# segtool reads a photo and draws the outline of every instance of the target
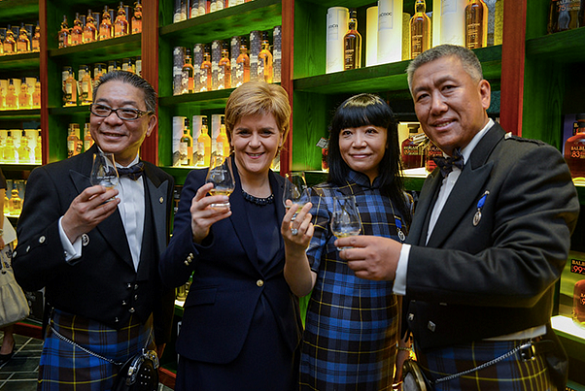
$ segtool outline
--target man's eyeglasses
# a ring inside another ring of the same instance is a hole
[[[130,108],[123,108],[113,109],[108,106],[100,104],[90,104],[90,112],[95,115],[99,117],[108,117],[114,111],[118,117],[123,120],[135,120],[141,117],[146,114],[150,114],[153,113],[149,111],[147,112],[136,109]]]

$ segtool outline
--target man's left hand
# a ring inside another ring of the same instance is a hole
[[[381,280],[394,280],[402,244],[389,238],[374,236],[361,236],[356,236],[337,239],[335,243],[336,247],[351,247],[340,252],[340,256],[348,261],[348,266],[354,271],[356,276],[360,278],[380,281]]]

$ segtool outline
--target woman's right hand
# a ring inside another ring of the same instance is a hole
[[[213,183],[207,183],[199,188],[195,196],[192,200],[192,204],[190,210],[192,218],[191,219],[191,225],[194,242],[199,244],[208,236],[211,226],[216,222],[231,216],[232,213],[229,207],[223,208],[214,208],[210,206],[212,203],[229,202],[229,197],[224,195],[206,196],[206,195],[213,187]]]

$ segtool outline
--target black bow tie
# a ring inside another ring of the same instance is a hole
[[[460,169],[463,169],[464,163],[464,158],[461,154],[460,148],[456,148],[453,152],[453,155],[450,157],[444,158],[446,157],[434,157],[432,158],[440,169],[443,177],[447,176],[453,169],[453,165],[454,166]]]
[[[143,173],[144,169],[144,162],[140,162],[128,168],[118,167],[117,169],[120,177],[121,176],[128,176],[130,179],[135,180],[139,179]]]

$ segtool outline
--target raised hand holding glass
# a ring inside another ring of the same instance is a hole
[[[361,231],[361,219],[358,208],[356,203],[355,196],[351,195],[347,195],[345,196],[339,196],[334,198],[333,203],[333,212],[330,224],[333,235],[340,238],[359,235]],[[344,248],[337,248],[339,252],[349,247]]]
[[[113,188],[118,184],[119,176],[116,168],[114,154],[105,152],[101,152],[93,154],[93,163],[90,178],[90,183],[93,185],[100,185],[109,190]]]
[[[283,195],[283,203],[286,209],[288,209],[292,206],[286,203],[288,199],[297,207],[297,211],[293,217],[292,221],[295,219],[296,215],[302,208],[306,204],[310,201],[309,192],[305,180],[304,173],[287,173],[285,176],[285,181]]]
[[[235,182],[229,158],[221,156],[216,156],[211,159],[209,170],[206,179],[206,183],[213,183],[214,187],[209,191],[210,195],[224,195],[228,196],[235,190]],[[229,201],[222,203],[214,203],[210,205],[213,208],[229,208],[230,205]]]

